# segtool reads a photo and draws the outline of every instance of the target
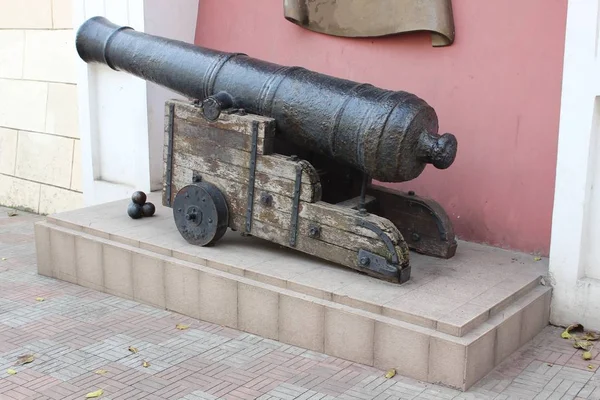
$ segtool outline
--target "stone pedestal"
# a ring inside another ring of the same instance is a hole
[[[151,193],[148,199],[158,206],[154,217],[132,220],[126,214],[128,199],[50,216],[35,226],[39,273],[108,293],[301,347],[384,369],[395,368],[399,374],[464,390],[472,385],[518,348],[531,339],[548,323],[551,289],[541,284],[548,267],[544,261],[535,262],[531,256],[464,242],[459,243],[457,255],[448,261],[411,254],[412,280],[402,285],[388,283],[261,240],[229,231],[213,248],[189,245],[177,231],[170,208],[160,206],[160,193]]]

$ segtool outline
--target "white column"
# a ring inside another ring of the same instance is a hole
[[[80,134],[82,151],[82,174],[85,205],[91,205],[129,197],[133,191],[140,190],[147,192],[161,189],[163,177],[162,159],[164,138],[164,101],[170,98],[182,98],[177,94],[124,72],[117,72],[104,65],[87,64],[77,57]],[[193,43],[197,20],[198,0],[73,0],[73,15],[75,31],[86,20],[94,16],[104,16],[116,24],[130,26],[139,31]]]
[[[561,111],[559,134],[555,198],[552,227],[552,240],[550,254],[550,278],[554,288],[550,322],[557,324],[581,323],[587,328],[600,329],[600,160],[600,141],[598,137],[600,133],[600,96],[599,29],[600,8],[598,0],[569,0],[568,9]]]

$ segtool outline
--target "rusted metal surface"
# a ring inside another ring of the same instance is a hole
[[[434,47],[449,46],[454,42],[455,28],[451,0],[427,0],[423,1],[415,0],[284,0],[284,17],[289,21],[297,25],[312,31],[335,36],[348,37],[376,37],[420,31],[427,31],[432,33],[432,43]]]
[[[321,74],[298,67],[287,67],[252,58],[243,54],[222,52],[135,31],[131,28],[118,26],[102,17],[94,17],[85,22],[77,32],[76,47],[79,55],[84,61],[102,63],[116,70],[127,72],[199,101],[206,106],[205,117],[217,119],[222,107],[243,109],[247,112],[272,118],[276,121],[278,137],[290,143],[323,155],[348,167],[358,170],[379,181],[398,182],[410,180],[420,176],[427,163],[444,170],[454,162],[457,150],[457,139],[451,134],[438,135],[438,120],[435,110],[416,95],[402,91],[393,91]]]
[[[229,211],[226,200],[223,194],[215,185],[205,182],[198,182],[181,188],[177,193],[173,205],[173,214],[175,223],[181,235],[191,244],[206,246],[211,245],[218,241],[225,233],[229,224]]]
[[[252,125],[252,134],[251,155],[249,169],[249,179],[247,199],[246,220],[246,228],[245,232],[250,234],[252,226],[252,215],[254,200],[255,183],[256,167],[256,161],[258,141],[258,122],[253,120]]]
[[[166,118],[167,124],[166,131],[167,153],[165,164],[165,168],[164,175],[166,182],[166,189],[165,198],[169,200],[164,205],[171,206],[172,195],[171,190],[173,155],[173,150],[172,146],[173,142],[174,116],[174,105],[170,104],[172,105],[168,105],[168,109],[166,113]]]

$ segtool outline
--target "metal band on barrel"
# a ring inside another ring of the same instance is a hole
[[[118,71],[118,69],[114,67],[114,66],[109,60],[107,56],[108,48],[109,45],[115,35],[121,31],[126,30],[133,30],[133,28],[128,26],[122,26],[113,31],[107,38],[103,45],[103,50],[102,54],[105,64],[115,71]]]

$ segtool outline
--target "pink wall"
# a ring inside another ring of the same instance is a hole
[[[547,255],[549,247],[555,171],[566,12],[566,0],[454,0],[456,42],[449,48],[432,48],[428,33],[371,39],[350,39],[330,37],[299,28],[283,18],[282,0],[200,0],[199,16],[196,39],[198,45],[226,51],[240,51],[254,57],[286,65],[299,65],[309,69],[394,90],[407,90],[420,96],[435,108],[440,119],[440,131],[455,133],[459,142],[459,152],[455,164],[445,171],[436,170],[431,166],[416,180],[396,186],[434,198],[443,205],[452,218],[458,235],[462,239]]]

